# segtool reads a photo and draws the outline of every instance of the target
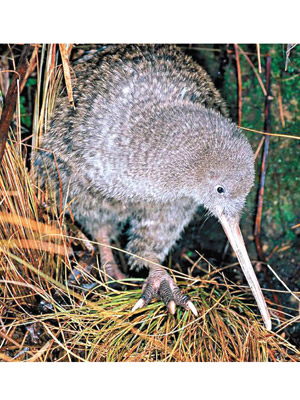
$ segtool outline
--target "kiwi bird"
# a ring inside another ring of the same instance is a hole
[[[42,148],[34,162],[44,183],[48,182],[59,192],[62,187],[63,203],[66,210],[70,209],[78,224],[95,240],[104,246],[99,246],[102,267],[111,278],[119,280],[126,277],[115,262],[109,244],[118,235],[125,224],[129,224],[127,251],[132,254],[127,260],[131,268],[149,267],[149,273],[142,290],[142,296],[133,307],[133,311],[146,305],[154,298],[162,299],[171,313],[175,312],[176,305],[189,309],[197,316],[197,311],[190,299],[181,292],[169,274],[160,265],[193,216],[199,205],[203,205],[221,223],[235,253],[255,298],[266,327],[271,330],[271,319],[261,290],[247,253],[239,226],[240,217],[245,201],[254,181],[254,157],[250,144],[235,124],[227,118],[226,106],[207,73],[195,62],[174,45],[115,45],[98,52],[88,59],[75,65],[74,95],[75,109],[70,106],[66,96],[60,95],[48,132],[43,137]]]

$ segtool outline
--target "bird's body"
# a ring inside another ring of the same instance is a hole
[[[65,205],[69,203],[76,220],[93,238],[100,241],[105,236],[116,237],[125,223],[130,222],[128,251],[140,257],[129,256],[129,265],[136,268],[146,266],[150,268],[150,275],[139,306],[149,302],[154,295],[160,296],[174,310],[173,302],[191,309],[191,302],[181,294],[169,276],[150,263],[161,263],[192,217],[198,206],[202,204],[224,224],[222,218],[237,224],[245,199],[253,183],[254,173],[253,153],[248,142],[235,125],[226,118],[226,106],[204,70],[174,46],[153,46],[119,45],[110,47],[98,53],[90,60],[75,67],[76,79],[74,90],[75,111],[69,104],[66,97],[60,97],[49,130],[42,141],[42,148],[50,150],[41,152],[36,161],[40,175],[53,184],[57,190],[62,186]],[[164,288],[166,280],[169,287]]]

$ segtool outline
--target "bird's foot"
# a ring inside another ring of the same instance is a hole
[[[133,308],[132,311],[139,309],[150,303],[153,298],[157,298],[163,301],[171,314],[174,314],[176,309],[176,305],[184,307],[187,310],[191,310],[194,315],[198,317],[198,313],[193,303],[189,299],[187,295],[182,294],[172,278],[163,268],[150,269],[150,273],[143,286],[141,298],[137,302]]]

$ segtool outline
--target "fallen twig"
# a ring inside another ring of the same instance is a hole
[[[238,125],[241,125],[242,117],[242,86],[241,71],[239,55],[239,46],[236,44],[234,44],[235,53],[236,59],[237,77],[238,83]]]
[[[300,140],[300,136],[291,135],[287,134],[273,133],[265,132],[249,128],[244,127],[242,126],[238,126],[239,128],[247,131],[261,134],[267,136],[271,136],[287,138],[293,139]]]
[[[16,74],[13,75],[12,81],[8,91],[5,99],[5,103],[2,114],[0,122],[0,163],[1,163],[5,149],[6,143],[8,136],[8,132],[13,116],[17,99],[18,92],[18,88],[21,88],[25,79],[26,74],[28,66],[27,58],[29,54],[30,50],[30,45],[26,43],[23,47],[19,62],[17,67]]]
[[[260,78],[259,74],[256,69],[254,65],[248,55],[243,50],[240,46],[238,46],[239,50],[244,56],[249,64],[253,70],[255,74],[263,92],[266,97],[267,93],[267,92],[261,78]],[[260,67],[261,69],[261,66]]]
[[[260,48],[260,44],[255,45],[257,46],[257,50],[258,64],[259,73],[262,73],[261,65],[261,61]]]
[[[279,109],[281,124],[284,128],[285,126],[285,122],[283,110],[282,98],[281,89],[281,83],[279,79],[278,80],[278,99]]]
[[[269,136],[265,137],[263,156],[262,160],[260,182],[258,194],[257,213],[255,223],[254,235],[259,259],[264,261],[264,257],[260,242],[261,226],[261,222],[263,207],[264,186],[265,182],[267,164],[269,148]],[[266,79],[267,93],[265,105],[265,124],[264,129],[266,132],[270,132],[270,123],[271,111],[270,107],[272,98],[271,95],[271,84],[270,80],[271,72],[271,57],[267,55],[266,60]]]
[[[296,47],[297,44],[287,44],[286,58],[285,67],[285,71],[287,71],[289,60],[290,53],[293,48]]]

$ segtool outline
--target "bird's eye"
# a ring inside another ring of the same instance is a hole
[[[225,190],[224,189],[222,186],[217,186],[217,192],[221,194],[222,192],[223,194]]]

